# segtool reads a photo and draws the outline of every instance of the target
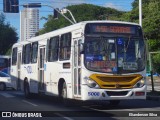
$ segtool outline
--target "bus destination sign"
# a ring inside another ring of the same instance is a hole
[[[95,26],[95,32],[102,32],[115,33],[131,33],[131,27],[127,27],[117,26]]]
[[[98,24],[87,24],[86,27],[86,31],[85,29],[86,34],[91,34],[102,33],[106,33],[121,34],[136,34],[137,28],[136,26],[130,25],[116,24],[100,24],[96,23]]]

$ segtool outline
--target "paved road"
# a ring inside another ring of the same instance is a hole
[[[83,120],[109,120],[107,119],[114,120],[122,120],[126,119],[126,120],[130,119],[132,120],[136,119],[145,120],[150,120],[151,118],[149,117],[141,117],[145,115],[153,115],[156,116],[151,119],[160,119],[160,102],[156,101],[142,100],[136,100],[122,101],[119,106],[114,107],[109,105],[107,102],[101,102],[94,104],[88,104],[90,103],[84,104],[85,103],[75,102],[73,107],[66,107],[61,104],[58,99],[51,97],[40,97],[36,96],[32,99],[25,99],[22,92],[18,91],[0,91],[0,108],[1,114],[6,111],[9,112],[14,112],[17,114],[13,114],[15,118],[8,118],[9,120],[11,119],[21,119],[19,116],[18,118],[15,116],[19,114],[18,113],[23,114],[25,117],[25,112],[34,113],[34,112],[39,113],[41,114],[42,118],[37,118],[37,120],[41,119],[54,120],[81,120],[83,117]],[[140,115],[140,117],[132,117],[135,115]],[[27,120],[29,119],[27,118],[22,118]],[[156,115],[158,116],[157,118]]]

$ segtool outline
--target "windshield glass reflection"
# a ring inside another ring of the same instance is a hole
[[[135,72],[143,70],[145,66],[144,59],[145,59],[144,42],[143,40],[139,38],[123,37],[111,37],[101,38],[87,37],[85,41],[85,65],[87,69],[94,71],[100,72],[117,73],[122,73]]]

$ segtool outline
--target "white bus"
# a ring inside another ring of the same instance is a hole
[[[145,68],[146,62],[145,44],[141,27],[138,24],[126,22],[112,21],[85,21],[63,28],[29,39],[26,41],[17,43],[13,45],[12,51],[11,74],[12,82],[14,85],[15,89],[19,89],[23,90],[26,97],[29,97],[32,92],[37,94],[42,93],[46,95],[58,96],[63,98],[63,100],[73,99],[85,101],[92,100],[107,100],[114,104],[118,104],[120,100],[137,99],[146,99],[146,66]]]

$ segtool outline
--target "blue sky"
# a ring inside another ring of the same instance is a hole
[[[19,0],[19,4],[21,5],[29,3],[38,3],[50,5],[54,7],[55,8],[60,8],[60,9],[69,5],[72,5],[84,3],[92,4],[105,7],[109,7],[124,11],[130,11],[132,8],[131,3],[135,0]],[[17,29],[17,32],[19,36],[20,22],[20,14],[18,13],[4,13],[6,17],[6,21],[10,23],[11,26]],[[46,17],[50,14],[53,14],[53,10],[51,8],[44,6],[40,8],[39,7],[40,14],[40,18],[44,16],[45,17]],[[3,0],[0,0],[0,12],[3,12]],[[43,28],[43,26],[46,21],[42,20],[40,20],[40,28]],[[23,8],[22,6],[18,7],[21,8],[18,10],[22,10]]]

